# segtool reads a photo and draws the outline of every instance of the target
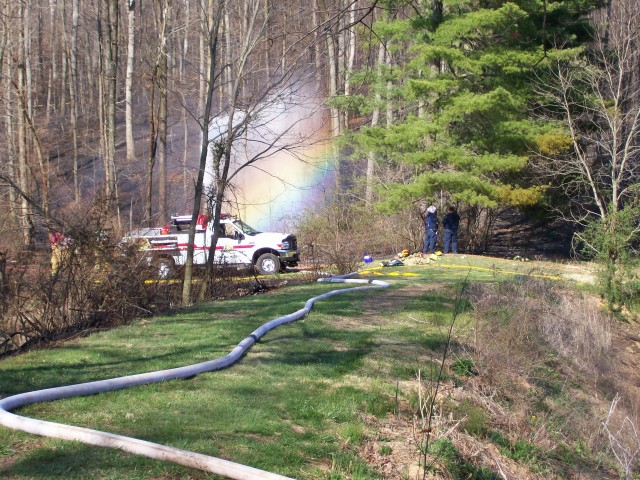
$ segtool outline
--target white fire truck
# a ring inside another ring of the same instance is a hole
[[[219,265],[240,266],[254,266],[259,273],[265,275],[275,274],[287,267],[294,267],[298,265],[299,255],[296,236],[290,234],[258,231],[231,215],[223,214],[217,227],[219,237],[216,245],[214,261]],[[135,245],[141,250],[148,265],[155,268],[158,278],[165,279],[170,278],[175,274],[176,268],[186,263],[188,240],[188,231],[192,215],[171,216],[171,224],[158,228],[143,228],[128,233],[123,240],[124,244]],[[194,246],[194,265],[204,265],[207,261],[214,232],[214,222],[201,214],[197,219]]]

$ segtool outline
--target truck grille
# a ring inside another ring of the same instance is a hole
[[[294,235],[290,235],[288,236],[282,240],[282,245],[284,250],[297,250],[297,239]]]

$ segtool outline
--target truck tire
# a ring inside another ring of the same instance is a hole
[[[279,257],[271,253],[265,253],[260,256],[257,261],[255,266],[258,272],[263,275],[270,275],[278,273],[280,270],[280,262]]]
[[[161,258],[156,259],[153,265],[158,279],[165,280],[173,278],[175,274],[175,265],[173,259],[168,258],[164,257],[159,257]]]

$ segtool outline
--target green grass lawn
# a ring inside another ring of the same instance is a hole
[[[473,281],[498,281],[528,274],[557,276],[561,271],[538,264],[500,261],[478,257],[446,256],[436,264],[370,269],[367,278],[381,278],[394,283],[390,289],[347,293],[317,303],[307,318],[268,333],[237,365],[222,371],[202,374],[190,380],[177,380],[91,396],[28,406],[17,414],[116,433],[220,457],[298,479],[383,478],[360,459],[355,449],[365,432],[364,416],[384,417],[415,393],[404,386],[442,350],[458,290],[465,277]],[[0,361],[0,395],[5,396],[32,390],[98,380],[198,363],[225,355],[241,340],[265,321],[300,309],[308,298],[349,285],[315,283],[289,286],[261,295],[200,305],[168,315],[132,321],[130,325]],[[0,478],[17,479],[77,478],[130,479],[217,478],[210,474],[117,451],[34,436],[0,427]],[[455,323],[460,331],[468,327],[471,314],[463,313]]]

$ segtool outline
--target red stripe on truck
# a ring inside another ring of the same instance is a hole
[[[193,251],[205,251],[210,250],[208,249],[210,248],[206,247],[195,246]],[[181,250],[187,250],[188,244],[186,243],[182,243],[184,244],[178,244],[178,248]],[[216,250],[221,250],[224,248],[221,246],[216,246]]]

